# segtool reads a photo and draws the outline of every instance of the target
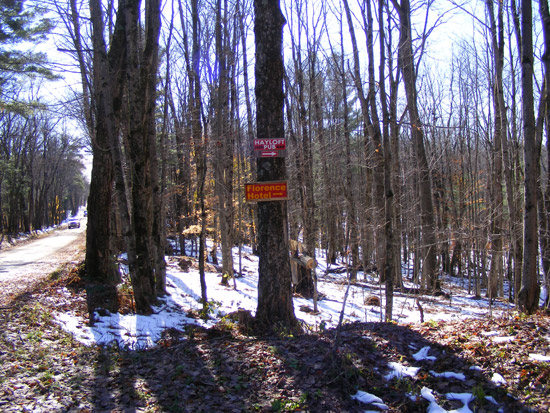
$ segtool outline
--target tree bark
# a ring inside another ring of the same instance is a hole
[[[232,249],[233,245],[233,161],[234,140],[229,119],[229,87],[228,64],[230,51],[229,46],[229,35],[227,31],[227,12],[226,7],[222,8],[222,0],[216,0],[216,50],[218,69],[218,83],[216,93],[216,107],[215,124],[216,130],[215,143],[216,159],[214,170],[216,176],[215,189],[217,197],[222,256],[222,285],[229,285],[229,279],[234,276]]]
[[[359,99],[365,131],[365,139],[365,156],[367,160],[373,159],[367,164],[373,179],[373,194],[367,193],[367,198],[372,197],[374,201],[374,210],[372,219],[374,220],[374,236],[377,268],[383,268],[385,242],[383,226],[376,224],[383,221],[384,201],[383,148],[378,116],[376,107],[373,52],[372,34],[370,28],[366,28],[367,48],[369,55],[368,71],[369,83],[369,93],[365,96],[360,72],[359,53],[350,8],[347,0],[343,0],[353,49],[354,65],[352,75]],[[367,185],[367,190],[371,189],[371,185]],[[367,253],[364,248],[363,254]]]
[[[382,131],[384,158],[384,180],[385,220],[384,224],[385,238],[384,277],[386,285],[386,306],[385,321],[391,321],[393,314],[393,298],[394,282],[397,280],[395,264],[396,260],[395,254],[394,229],[394,207],[393,203],[394,195],[392,183],[392,167],[390,133],[390,120],[388,104],[385,85],[385,67],[386,63],[385,48],[385,36],[383,16],[383,2],[379,0],[379,6],[378,10],[379,18],[379,25],[380,67],[379,71],[380,101],[381,102],[383,127]],[[368,20],[372,27],[372,14],[370,2],[367,5],[367,12]],[[372,33],[369,29],[370,37],[372,37]],[[373,60],[373,55],[369,59]]]
[[[544,43],[545,46],[542,58],[544,69],[544,94],[541,98],[541,104],[544,108],[544,123],[547,137],[550,136],[550,10],[547,0],[539,0],[539,11],[542,23]],[[544,209],[539,209],[539,215],[541,218],[539,225],[541,227],[540,236],[542,260],[542,267],[544,271],[545,284],[548,292],[550,289],[550,189],[550,185],[548,185],[548,174],[550,174],[550,157],[547,157],[547,175],[546,180],[547,184],[543,196],[539,201],[539,205],[543,205]],[[546,151],[550,154],[550,139],[546,139]],[[547,306],[550,299],[547,294]],[[542,185],[542,177],[539,185]]]
[[[258,203],[258,240],[259,264],[258,303],[256,315],[256,325],[260,330],[273,331],[277,326],[293,330],[299,327],[294,311],[291,289],[291,276],[286,222],[287,216],[286,201],[271,201]],[[279,0],[254,0],[255,16],[256,56],[256,76],[257,138],[284,138],[283,102],[284,104],[283,87],[282,30],[285,20],[281,12]],[[258,182],[286,179],[284,158],[258,158],[257,163]]]
[[[93,158],[92,173],[88,203],[88,222],[86,238],[86,266],[87,274],[92,278],[113,282],[118,281],[118,274],[111,248],[111,215],[113,176],[113,169],[110,151],[116,129],[112,103],[111,87],[109,79],[111,75],[107,55],[107,51],[103,35],[103,22],[100,2],[96,0],[90,0],[90,8],[93,31],[92,37],[94,48],[93,65],[94,63],[93,93],[96,120],[94,134],[92,138]]]
[[[522,43],[521,53],[522,71],[523,122],[525,174],[524,183],[525,190],[524,229],[524,250],[522,284],[519,294],[519,308],[524,312],[531,314],[538,310],[540,290],[537,271],[538,244],[537,227],[537,199],[536,195],[537,179],[536,173],[538,160],[536,154],[533,83],[533,70],[534,60],[532,31],[533,27],[532,16],[532,1],[522,1],[521,11]]]
[[[205,201],[205,184],[207,169],[206,157],[207,153],[207,144],[206,140],[203,136],[203,130],[201,120],[202,105],[201,94],[201,87],[199,75],[200,41],[199,24],[199,4],[198,0],[192,0],[191,4],[192,10],[192,30],[193,34],[192,43],[192,64],[188,71],[190,87],[192,135],[194,147],[195,159],[197,178],[197,202],[200,213],[199,260],[199,273],[201,289],[201,298],[203,305],[203,309],[206,310],[208,305],[207,288],[205,277],[206,243],[206,223],[207,217]]]

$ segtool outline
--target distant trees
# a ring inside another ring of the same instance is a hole
[[[80,142],[65,132],[56,131],[54,120],[39,112],[34,115],[26,116],[4,110],[0,115],[0,235],[14,236],[22,232],[29,232],[60,224],[71,213],[76,213],[79,207],[85,204],[87,186],[82,177],[83,166],[80,153]]]
[[[76,213],[79,207],[85,204],[87,186],[82,176],[83,167],[80,150],[80,141],[72,135],[58,115],[48,112],[45,103],[40,102],[33,84],[43,79],[55,78],[45,54],[34,52],[31,46],[46,39],[53,26],[52,21],[44,17],[47,10],[40,3],[16,1],[0,1],[0,244],[6,235],[10,237],[22,232],[28,232],[59,224],[71,213]]]

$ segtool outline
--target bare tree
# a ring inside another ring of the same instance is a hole
[[[373,215],[376,257],[377,267],[382,267],[384,252],[384,226],[378,224],[383,221],[384,201],[383,153],[382,138],[376,104],[376,98],[374,72],[372,25],[365,24],[368,56],[368,75],[369,89],[366,95],[364,90],[360,67],[359,51],[354,28],[354,23],[348,1],[344,0],[343,4],[347,19],[353,51],[353,68],[352,75],[360,105],[365,131],[365,158],[372,177],[372,185],[367,185],[367,191],[373,187],[373,194],[367,193],[367,198],[372,197],[374,201],[374,211]],[[364,249],[363,254],[367,253]]]
[[[409,0],[402,0],[399,4],[397,0],[391,0],[398,13],[400,25],[399,58],[399,63],[404,82],[410,123],[416,161],[416,165],[418,169],[421,213],[423,247],[426,251],[422,271],[428,282],[428,288],[432,290],[440,289],[436,264],[436,239],[432,189],[430,174],[424,143],[424,131],[417,104],[416,75],[415,64],[412,43],[411,9]]]
[[[392,182],[392,167],[390,133],[390,115],[387,98],[385,80],[386,52],[384,21],[383,22],[384,10],[384,2],[379,1],[378,15],[379,17],[379,36],[380,58],[379,80],[380,90],[380,100],[382,111],[384,166],[385,220],[384,224],[385,238],[384,277],[386,284],[386,312],[385,317],[386,321],[391,321],[393,313],[393,293],[394,283],[397,278],[395,264],[397,262],[395,255],[399,255],[399,251],[394,249],[396,245],[394,233],[395,211],[393,203],[394,197]],[[367,5],[367,13],[368,21],[372,28],[372,14],[370,2]],[[372,60],[372,55],[368,57]]]
[[[234,212],[233,207],[233,156],[235,141],[230,119],[231,114],[229,106],[230,100],[230,71],[233,65],[231,56],[235,53],[234,49],[236,45],[232,43],[229,31],[228,12],[227,0],[223,2],[223,9],[221,0],[216,0],[216,27],[215,31],[217,64],[218,68],[217,87],[215,92],[216,108],[214,123],[216,132],[214,136],[216,157],[214,165],[215,183],[215,191],[217,195],[217,206],[219,219],[222,254],[222,283],[227,286],[229,279],[234,276],[232,249],[234,236],[233,231]]]
[[[521,14],[521,22],[522,40],[521,44],[523,116],[525,179],[524,238],[523,242],[524,248],[522,286],[518,297],[520,310],[529,313],[533,313],[538,309],[540,288],[538,283],[537,264],[538,251],[537,216],[537,162],[538,162],[535,137],[534,99],[533,86],[534,64],[533,42],[532,33],[533,29],[532,10],[532,5],[530,1],[522,1]]]
[[[547,0],[539,0],[539,11],[542,23],[544,43],[544,52],[542,56],[542,60],[544,71],[544,93],[540,100],[540,106],[545,109],[540,119],[544,121],[546,136],[550,136],[550,38],[550,11]],[[550,156],[547,156],[546,175],[546,189],[539,199],[539,215],[540,219],[539,226],[540,241],[541,247],[542,263],[547,291],[550,291],[550,216],[549,212],[550,198],[550,187],[548,177],[550,170]],[[550,155],[550,141],[547,137],[546,142],[546,152]],[[547,306],[550,299],[550,295],[547,299]],[[541,181],[538,185],[542,185]],[[541,177],[540,181],[544,180]]]
[[[93,94],[96,121],[94,134],[92,138],[93,161],[88,206],[88,219],[86,253],[86,268],[89,276],[93,278],[102,279],[113,281],[118,280],[119,275],[113,259],[113,253],[111,249],[111,203],[113,180],[113,166],[110,150],[118,133],[115,118],[110,80],[111,73],[104,36],[103,16],[100,2],[96,0],[90,0],[90,14],[93,27],[94,67]],[[114,43],[110,49],[111,53],[119,56],[123,55],[119,43]]]

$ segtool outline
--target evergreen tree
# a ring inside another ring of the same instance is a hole
[[[45,17],[46,9],[36,4],[25,4],[25,0],[0,0],[0,105],[5,108],[10,107],[14,110],[19,106],[14,96],[22,77],[31,77],[38,76],[51,79],[56,78],[49,68],[46,54],[41,52],[34,52],[31,47],[44,40],[53,28],[53,22]]]

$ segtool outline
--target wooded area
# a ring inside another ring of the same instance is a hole
[[[47,61],[45,53],[21,49],[25,44],[42,41],[50,34],[54,21],[42,17],[47,9],[26,7],[23,1],[13,1],[1,0],[0,5],[0,202],[0,248],[3,241],[18,237],[22,233],[27,233],[60,224],[71,213],[76,213],[86,200],[88,185],[82,175],[83,166],[81,150],[83,142],[77,138],[62,120],[65,115],[58,112],[58,105],[49,106],[40,99],[40,84],[36,79],[55,79],[56,75]]]
[[[404,276],[429,294],[440,290],[442,273],[467,279],[472,294],[508,298],[528,313],[538,309],[540,283],[550,286],[549,175],[550,91],[550,18],[547,0],[521,1],[448,2],[396,0],[283,1],[279,15],[279,0],[201,0],[89,1],[50,1],[56,11],[63,50],[76,66],[82,90],[74,95],[79,118],[94,154],[90,188],[86,269],[91,277],[117,282],[116,255],[127,252],[137,311],[147,312],[157,296],[164,294],[165,251],[186,256],[186,237],[199,242],[199,265],[204,276],[207,233],[221,250],[224,281],[241,274],[241,263],[232,262],[231,247],[250,243],[260,254],[274,253],[278,261],[260,259],[260,275],[269,274],[270,282],[283,282],[276,288],[266,288],[263,297],[282,304],[290,278],[288,239],[301,240],[311,257],[324,250],[330,263],[347,263],[353,281],[359,271],[377,272],[386,289],[386,319],[392,319],[392,290],[403,286]],[[59,221],[58,205],[74,182],[68,169],[54,169],[54,160],[77,156],[69,136],[54,133],[43,109],[28,106],[24,113],[9,108],[3,110],[0,185],[3,235]],[[244,202],[244,183],[287,178],[290,200],[254,204]],[[253,138],[287,138],[287,157],[254,159]],[[259,48],[279,37],[285,55],[278,68],[277,51]],[[452,42],[441,34],[458,21],[464,29]],[[274,98],[266,88],[266,75],[280,87]],[[288,306],[277,318],[294,325]],[[207,287],[204,283],[203,304],[208,305]]]

